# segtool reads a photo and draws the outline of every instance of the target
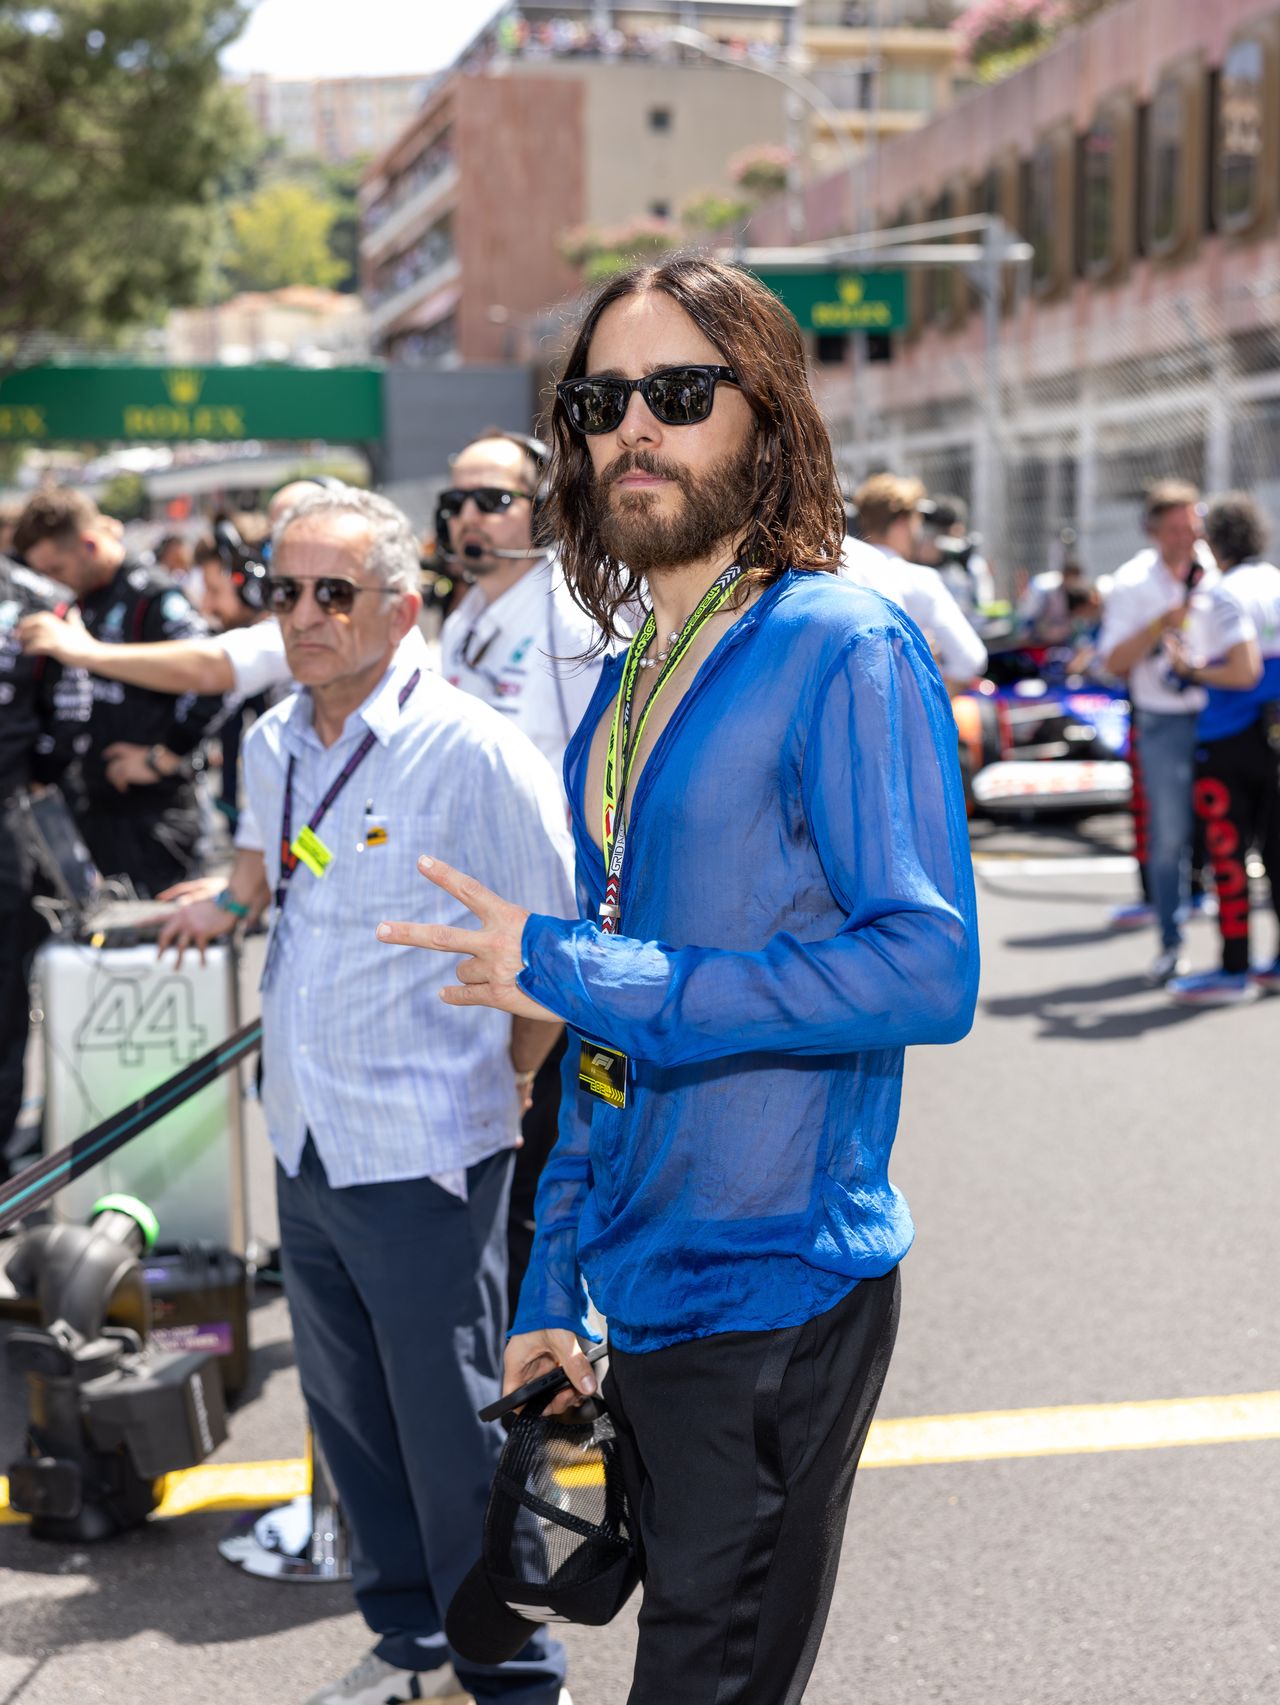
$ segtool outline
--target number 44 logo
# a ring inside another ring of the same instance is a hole
[[[141,1066],[147,1053],[166,1049],[174,1066],[186,1064],[204,1051],[208,1030],[195,1019],[192,985],[186,978],[173,974],[157,979],[145,992],[137,979],[114,977],[109,979],[84,1018],[74,1042],[79,1051],[115,1053],[123,1066]]]

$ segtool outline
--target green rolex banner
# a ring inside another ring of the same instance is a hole
[[[860,331],[891,332],[905,329],[908,321],[906,275],[903,271],[848,271],[834,270],[798,271],[780,270],[757,270],[757,276],[784,302],[803,330],[826,334]]]
[[[0,379],[0,443],[98,440],[151,442],[275,440],[359,443],[382,438],[382,374],[376,366],[314,369],[273,366],[151,366],[103,363],[78,365],[49,364],[18,370]]]

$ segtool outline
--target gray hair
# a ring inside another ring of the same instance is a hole
[[[357,515],[369,525],[372,538],[363,566],[389,591],[400,592],[420,589],[421,567],[418,543],[408,519],[400,509],[383,496],[355,487],[319,488],[300,499],[278,521],[272,532],[272,554],[277,557],[287,530],[301,521],[331,515]]]

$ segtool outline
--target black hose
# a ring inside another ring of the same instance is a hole
[[[255,1019],[186,1067],[63,1148],[22,1170],[0,1187],[0,1232],[47,1202],[64,1187],[231,1068],[260,1045],[262,1032],[261,1019]]]

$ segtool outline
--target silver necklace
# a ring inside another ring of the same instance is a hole
[[[661,667],[669,659],[672,649],[680,637],[679,631],[673,631],[668,637],[666,650],[658,653],[651,658],[647,657],[639,659],[639,667],[643,669],[651,669]]]

